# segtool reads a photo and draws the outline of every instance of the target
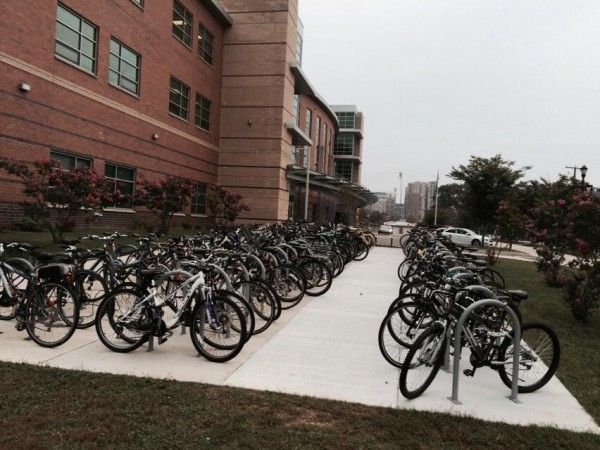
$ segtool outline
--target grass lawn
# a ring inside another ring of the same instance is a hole
[[[0,414],[1,448],[225,448],[264,449],[325,448],[329,449],[384,448],[457,449],[461,448],[502,449],[522,448],[541,449],[553,448],[600,449],[600,436],[539,427],[521,427],[441,414],[383,408],[304,397],[192,383],[63,370],[22,364],[0,363]],[[562,358],[558,376],[596,420],[600,422],[600,318],[596,317],[586,325],[575,321],[557,291],[544,286],[532,263],[503,260],[495,267],[504,274],[511,288],[521,288],[529,291],[530,297],[523,305],[524,320],[538,320],[552,324],[561,339]],[[0,240],[13,241],[17,239],[6,239],[0,233]]]

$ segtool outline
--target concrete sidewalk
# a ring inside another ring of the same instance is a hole
[[[24,362],[63,368],[181,380],[281,392],[354,402],[376,406],[436,411],[516,424],[546,425],[573,430],[600,433],[600,428],[556,378],[538,392],[518,396],[522,403],[516,404],[506,398],[510,393],[495,372],[484,368],[478,370],[474,378],[460,377],[460,406],[450,402],[452,375],[441,371],[430,388],[418,399],[406,401],[397,389],[399,371],[385,362],[380,353],[377,341],[378,329],[390,303],[396,297],[399,284],[396,273],[402,255],[400,249],[376,247],[365,261],[351,263],[335,281],[330,291],[321,297],[304,299],[296,308],[283,312],[282,317],[263,334],[254,336],[234,360],[224,364],[211,363],[196,355],[189,336],[177,334],[152,352],[145,351],[146,346],[128,354],[112,353],[97,340],[94,329],[78,330],[70,341],[57,349],[46,349],[24,339],[27,334],[14,331],[14,322],[0,322],[0,359],[5,361]]]

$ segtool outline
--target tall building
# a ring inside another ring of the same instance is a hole
[[[436,181],[432,182],[420,182],[408,183],[405,192],[405,217],[408,219],[414,219],[418,221],[423,219],[426,211],[434,207],[434,201],[436,185]]]
[[[32,162],[46,157],[61,161],[65,167],[88,166],[113,180],[115,188],[132,194],[139,179],[157,180],[169,174],[193,179],[197,189],[191,205],[178,219],[200,224],[211,217],[206,205],[207,186],[218,184],[242,195],[251,209],[241,214],[241,222],[272,222],[307,216],[308,220],[332,220],[337,209],[336,193],[345,185],[361,205],[372,201],[371,193],[360,185],[360,171],[349,181],[335,175],[333,143],[340,128],[336,113],[319,95],[302,70],[302,29],[296,0],[166,0],[162,1],[126,0],[87,1],[83,0],[3,0],[0,17],[0,127],[2,131],[0,157]],[[21,187],[17,180],[0,170],[0,223],[8,224],[20,216]],[[98,226],[123,225],[147,220],[147,212],[130,204],[106,208]]]

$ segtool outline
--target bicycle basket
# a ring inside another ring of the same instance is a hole
[[[68,275],[74,273],[74,266],[69,264],[59,263],[55,264],[51,264],[41,267],[37,269],[37,277],[41,280],[59,282],[63,281]]]

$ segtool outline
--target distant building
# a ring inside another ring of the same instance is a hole
[[[434,207],[434,201],[436,182],[419,182],[409,183],[407,186],[405,196],[405,217],[419,220],[423,219],[426,211]]]

